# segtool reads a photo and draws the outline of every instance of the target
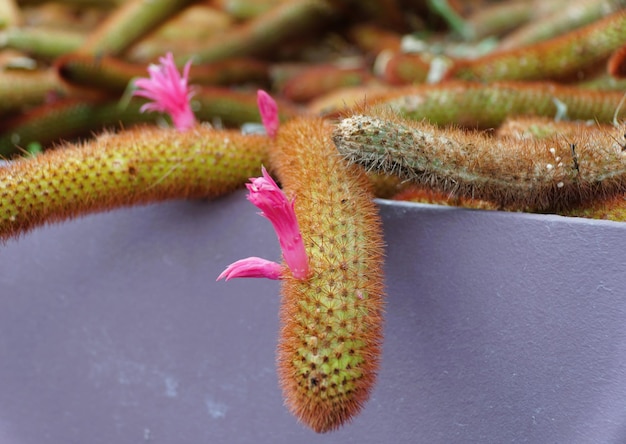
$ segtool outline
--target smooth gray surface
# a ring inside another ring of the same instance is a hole
[[[374,394],[361,415],[338,432],[319,436],[298,424],[283,406],[275,372],[275,349],[278,332],[279,282],[254,279],[215,283],[215,278],[230,261],[253,255],[278,260],[280,251],[270,225],[240,193],[212,202],[175,202],[102,214],[38,230],[0,248],[0,444],[94,443],[383,443],[626,443],[626,224],[546,216],[475,211],[429,206],[381,203],[388,245],[386,270],[388,298],[382,367]]]

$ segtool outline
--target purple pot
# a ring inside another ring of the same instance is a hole
[[[215,282],[216,277],[231,261],[254,255],[278,261],[281,255],[272,228],[245,199],[243,191],[215,201],[174,202],[101,214],[37,230],[0,248],[0,388],[0,444],[118,443],[411,443],[626,443],[626,224],[551,216],[481,211],[380,201],[387,243],[386,280],[388,296],[382,365],[374,393],[359,417],[335,433],[318,435],[299,424],[284,406],[275,371],[275,350],[278,334],[279,282],[253,279]]]

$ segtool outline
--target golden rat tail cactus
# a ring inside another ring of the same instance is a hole
[[[331,140],[332,126],[320,119],[301,118],[290,121],[277,134],[276,144],[270,148],[270,161],[277,171],[286,192],[281,191],[264,169],[263,177],[251,179],[249,200],[261,208],[276,230],[287,267],[255,257],[240,260],[229,266],[218,278],[249,277],[263,277],[283,280],[281,314],[282,329],[278,349],[278,372],[288,408],[303,422],[318,432],[326,432],[337,428],[355,416],[368,398],[376,377],[381,352],[383,299],[383,241],[380,221],[369,188],[368,178],[362,168],[347,165],[337,152]]]
[[[160,65],[150,65],[149,77],[136,80],[134,94],[151,100],[142,106],[141,111],[157,111],[169,113],[177,130],[144,127],[113,134],[105,134],[82,145],[68,145],[33,158],[16,160],[0,170],[0,240],[26,232],[35,226],[97,211],[176,198],[199,197],[212,197],[239,188],[266,158],[268,137],[244,135],[237,131],[215,131],[197,124],[189,103],[192,92],[188,87],[189,61],[185,66],[181,75],[176,68],[172,54],[168,54],[160,59]]]
[[[267,157],[268,138],[264,136],[243,135],[237,131],[217,131],[198,126],[187,131],[142,127],[114,134],[106,134],[80,145],[71,145],[44,153],[33,158],[21,158],[0,169],[0,240],[21,234],[36,226],[98,211],[177,198],[200,197],[213,197],[241,187]]]
[[[383,285],[383,243],[381,223],[371,196],[367,177],[361,168],[349,165],[338,155],[331,138],[332,127],[322,120],[301,118],[290,121],[279,131],[276,145],[270,149],[270,158],[288,195],[296,196],[296,210],[309,260],[309,278],[302,281],[287,273],[283,280],[281,313],[282,329],[278,352],[279,376],[288,408],[302,421],[318,432],[326,432],[337,428],[360,411],[374,384],[379,363],[382,339]]]
[[[442,129],[426,123],[407,120],[384,110],[371,109],[371,113],[352,116],[343,120],[336,128],[333,138],[339,152],[352,162],[363,165],[367,168],[397,174],[406,179],[465,197],[473,197],[494,202],[503,208],[526,210],[562,210],[596,198],[623,192],[626,188],[626,124],[622,123],[610,129],[579,126],[576,131],[566,136],[558,134],[541,139],[520,140],[515,137],[491,137],[479,132],[467,132],[452,128]]]

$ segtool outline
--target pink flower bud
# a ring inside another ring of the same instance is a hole
[[[268,93],[262,90],[257,90],[257,102],[262,122],[265,128],[267,135],[272,138],[275,138],[279,126],[278,109],[276,102]]]

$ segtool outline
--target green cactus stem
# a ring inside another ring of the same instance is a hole
[[[268,137],[243,135],[236,131],[220,131],[198,126],[188,131],[142,127],[118,133],[107,133],[80,145],[69,145],[34,156],[17,159],[0,169],[0,239],[4,240],[21,235],[38,226],[95,212],[171,199],[214,197],[241,187],[252,175],[256,174],[260,165],[267,162]]]

